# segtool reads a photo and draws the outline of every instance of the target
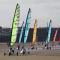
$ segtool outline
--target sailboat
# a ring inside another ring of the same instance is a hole
[[[48,34],[46,42],[47,45],[50,41],[51,33],[51,28],[52,30],[51,26],[52,24],[50,23],[52,23],[51,19],[49,25],[48,30]]]
[[[31,9],[29,7],[28,13],[26,19],[25,27],[24,32],[24,43],[25,45],[27,40],[29,29],[29,21],[31,17]],[[24,46],[23,44],[22,49],[20,52],[21,54],[25,54],[26,52],[26,48],[25,50]],[[22,30],[21,29],[21,31],[22,31]],[[21,32],[21,34],[22,34],[22,33]]]
[[[29,21],[31,18],[31,9],[29,7],[28,13],[26,19],[25,29],[24,32],[24,45],[26,43],[28,35],[29,29]]]
[[[35,44],[36,42],[36,38],[37,26],[37,20],[35,20],[34,27],[33,33],[32,44]]]
[[[23,33],[24,25],[24,21],[23,21],[20,33],[19,39],[19,43],[20,45],[21,41]]]
[[[12,48],[14,45],[16,41],[18,31],[18,27],[20,18],[20,7],[18,3],[17,3],[14,15],[13,20],[12,27],[11,36],[10,47]]]
[[[12,27],[10,39],[11,39],[10,42],[10,47],[9,52],[9,56],[13,54],[14,54],[14,50],[13,50],[16,40],[18,31],[18,27],[20,18],[20,7],[18,3],[17,3],[14,15],[12,25]],[[5,51],[4,53],[4,57],[6,55]],[[18,54],[17,53],[17,55],[18,55]]]

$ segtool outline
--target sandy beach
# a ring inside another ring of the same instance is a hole
[[[7,56],[9,55],[4,56],[4,54],[3,50],[0,50],[0,60],[60,60],[60,55],[56,56],[57,55],[51,56],[53,55],[48,56],[47,54],[47,56],[43,55],[30,55],[18,56],[14,55],[16,56]],[[4,45],[0,44],[0,49],[2,49],[5,48],[3,49],[7,48],[7,46],[5,43]]]
[[[3,56],[2,52],[1,54],[0,52],[0,60],[60,60],[60,56],[38,56],[34,55],[28,56]]]

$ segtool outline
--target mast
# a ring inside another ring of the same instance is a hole
[[[20,45],[21,41],[23,33],[24,25],[24,21],[23,21],[20,33],[19,42]]]
[[[48,34],[47,38],[46,43],[49,43],[51,35],[51,24],[52,26],[51,21],[52,23],[51,19],[49,25],[48,30]]]
[[[29,21],[31,17],[31,9],[29,7],[28,13],[26,19],[26,21],[24,33],[24,43],[26,43],[28,35],[29,29]]]
[[[11,37],[10,46],[13,47],[15,42],[16,42],[17,35],[19,22],[20,18],[19,20],[20,16],[20,7],[18,3],[17,3],[14,15],[13,20],[12,26]]]
[[[35,18],[34,28],[33,33],[32,44],[35,44],[36,42],[36,38],[37,26],[37,20]]]

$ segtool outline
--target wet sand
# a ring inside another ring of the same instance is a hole
[[[28,56],[3,56],[2,52],[1,54],[0,52],[0,60],[60,60],[60,56],[38,56],[34,55]]]
[[[13,56],[7,56],[9,55],[4,56],[4,53],[1,49],[0,54],[0,60],[60,60],[60,55],[58,56],[50,56],[46,55],[48,56],[38,55],[32,55],[20,56],[15,56],[17,55]],[[8,48],[7,47],[6,45],[0,45],[0,49],[4,48]]]

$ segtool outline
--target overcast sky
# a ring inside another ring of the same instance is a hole
[[[33,27],[34,21],[36,18],[37,20],[37,27],[47,27],[47,24],[50,20],[51,18],[52,22],[52,27],[60,27],[60,0],[0,0],[0,26],[5,27],[12,27],[12,23],[15,9],[17,3],[19,3],[20,7],[20,25],[18,26],[21,26],[22,22],[26,20],[26,16],[29,8],[31,8],[32,14],[31,12],[31,16],[30,27]]]

